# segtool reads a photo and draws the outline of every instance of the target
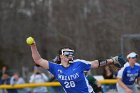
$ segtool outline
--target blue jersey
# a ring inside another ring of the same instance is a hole
[[[89,84],[84,74],[84,71],[88,71],[90,69],[91,65],[91,63],[87,61],[83,60],[82,60],[76,59],[78,60],[74,60],[72,63],[71,62],[69,67],[65,67],[60,64],[56,64],[51,62],[49,62],[49,70],[55,77],[60,83],[63,87],[66,92],[67,93],[89,93],[93,91],[92,87]]]
[[[140,65],[137,63],[135,63],[134,67],[131,67],[129,63],[127,62],[124,66],[124,67],[119,70],[117,77],[121,78],[123,83],[127,85],[133,85],[135,81],[136,78],[140,77]]]

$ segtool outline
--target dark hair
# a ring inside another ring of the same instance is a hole
[[[64,48],[61,48],[60,50],[59,48],[58,54],[61,55],[62,54],[62,50]]]
[[[12,73],[15,75],[15,74],[19,76],[20,78],[20,74],[21,73],[17,72]]]
[[[5,71],[3,74],[11,75],[12,74],[8,71]]]
[[[113,79],[113,71],[112,71],[110,66],[108,65],[106,66],[104,66],[103,71],[103,77],[106,79]],[[111,73],[108,77],[106,70],[106,67],[108,67]]]
[[[61,62],[59,54],[58,56],[57,56],[53,59],[53,63],[54,62],[58,64],[62,63]]]

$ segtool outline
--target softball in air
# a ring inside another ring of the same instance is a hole
[[[29,37],[26,39],[26,43],[29,45],[32,45],[34,42],[34,38],[33,37]]]

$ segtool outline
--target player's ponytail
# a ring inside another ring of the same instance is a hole
[[[60,64],[61,62],[59,54],[58,56],[56,56],[53,60],[55,63]]]

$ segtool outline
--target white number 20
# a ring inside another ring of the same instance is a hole
[[[75,86],[75,82],[74,81],[70,81],[70,82],[65,81],[64,83],[66,88],[76,87]]]

